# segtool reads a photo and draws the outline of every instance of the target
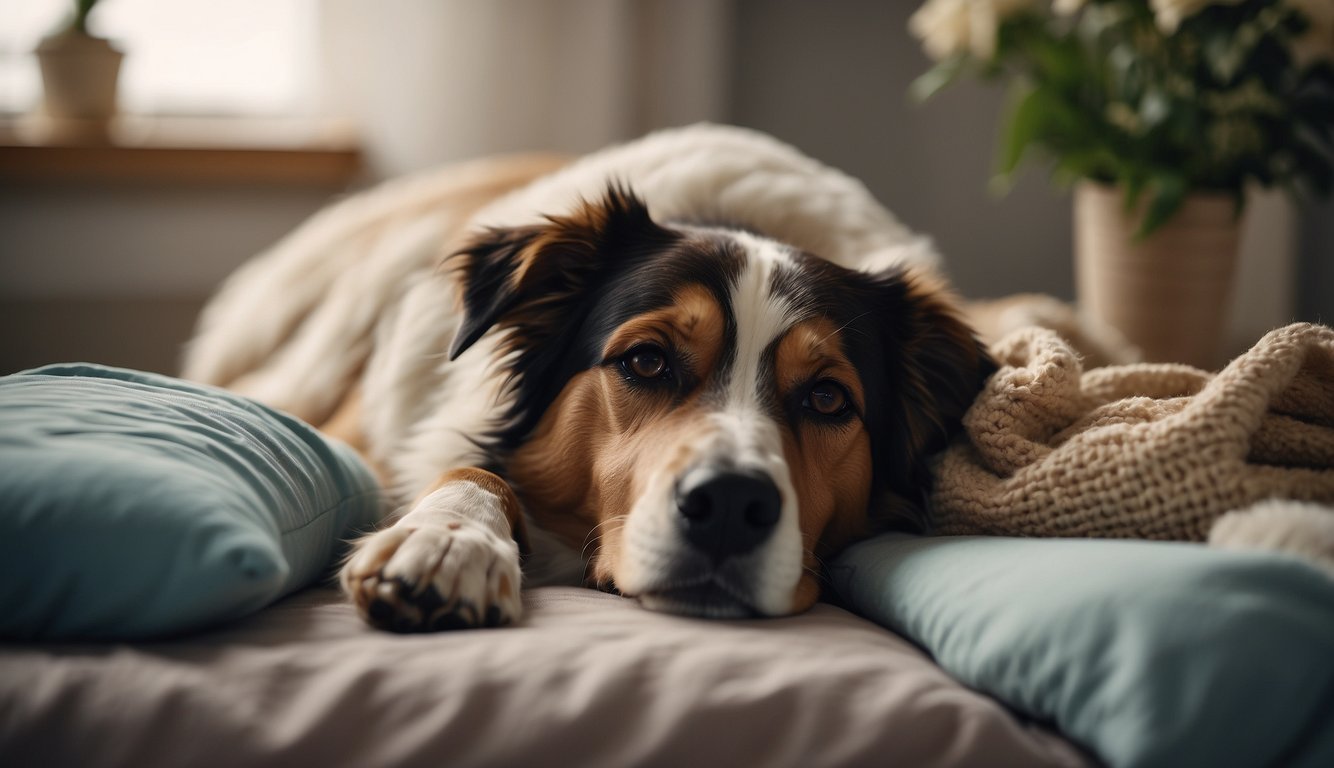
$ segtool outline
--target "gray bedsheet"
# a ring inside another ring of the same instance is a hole
[[[649,613],[620,597],[574,588],[544,588],[526,592],[526,618],[519,627],[403,637],[369,630],[331,589],[301,592],[239,623],[177,640],[137,645],[0,645],[0,764],[17,766],[392,765],[725,765],[1072,766],[1088,762],[1071,744],[1012,715],[999,704],[956,683],[905,640],[833,606],[823,605],[795,618],[717,623]]]

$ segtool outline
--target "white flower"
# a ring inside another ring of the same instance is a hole
[[[1001,21],[1037,4],[1037,0],[929,0],[909,18],[909,30],[921,40],[927,52],[933,59],[941,60],[960,53],[969,53],[980,60],[989,60],[995,57],[998,27]]]
[[[1156,26],[1165,34],[1174,34],[1182,21],[1211,5],[1237,4],[1246,0],[1150,0],[1150,4],[1154,13]],[[1329,2],[1329,0],[1315,0],[1319,2]]]
[[[1054,0],[1053,5],[1053,10],[1059,15],[1072,15],[1076,13],[1080,10],[1087,4],[1088,0]]]

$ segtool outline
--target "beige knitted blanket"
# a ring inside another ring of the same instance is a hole
[[[1084,370],[1076,351],[1052,331],[1034,327],[1015,331],[991,347],[1000,367],[964,418],[967,440],[960,440],[938,459],[932,513],[936,533],[1204,540],[1220,515],[1269,499],[1294,499],[1334,505],[1334,328],[1297,323],[1272,332],[1217,374],[1173,364],[1131,364]]]

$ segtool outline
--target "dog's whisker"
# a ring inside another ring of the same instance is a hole
[[[587,560],[587,554],[589,546],[600,542],[601,534],[608,532],[599,530],[612,523],[618,523],[623,527],[626,520],[626,515],[617,515],[602,521],[595,525],[587,534],[582,548],[580,552],[580,560]]]
[[[822,584],[830,584],[826,567],[824,562],[813,550],[807,549],[804,552],[802,569]],[[806,565],[807,558],[815,564],[813,565]]]
[[[853,317],[841,326],[818,340],[817,344],[822,344],[829,339],[839,334],[848,329],[855,322],[872,313],[869,309]],[[853,333],[861,334],[862,332],[857,329],[853,329]]]

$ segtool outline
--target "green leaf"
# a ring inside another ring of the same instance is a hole
[[[1237,31],[1226,26],[1209,26],[1202,30],[1204,60],[1208,65],[1213,77],[1221,83],[1233,83],[1250,52]]]
[[[956,80],[965,72],[968,59],[965,54],[955,54],[932,67],[913,81],[909,87],[909,93],[912,99],[918,102],[922,102],[930,98]]]
[[[1040,136],[1045,116],[1043,90],[1017,81],[1011,89],[1007,114],[1003,122],[1002,134],[997,166],[997,173],[1004,178],[1012,175],[1028,146]]]
[[[1334,144],[1334,97],[1317,93],[1306,93],[1295,96],[1292,105],[1292,111],[1300,127],[1310,131],[1326,144]]]
[[[75,0],[75,14],[70,26],[75,30],[84,34],[88,34],[87,20],[89,15],[95,6],[98,0]]]
[[[1143,239],[1161,226],[1177,212],[1184,201],[1188,188],[1186,179],[1177,173],[1161,173],[1153,177],[1149,201],[1144,218],[1135,236],[1138,239]]]
[[[1122,200],[1123,210],[1128,213],[1134,210],[1145,188],[1147,178],[1140,174],[1133,174],[1128,177],[1121,180],[1121,184],[1123,188],[1123,195]]]
[[[1329,157],[1315,148],[1299,140],[1294,146],[1298,169],[1297,175],[1303,178],[1317,196],[1328,197],[1334,189],[1334,172]]]
[[[1082,50],[1073,41],[1054,39],[1044,34],[1031,41],[1024,52],[1031,57],[1041,79],[1063,89],[1068,88],[1077,88],[1087,80],[1088,76]]]

